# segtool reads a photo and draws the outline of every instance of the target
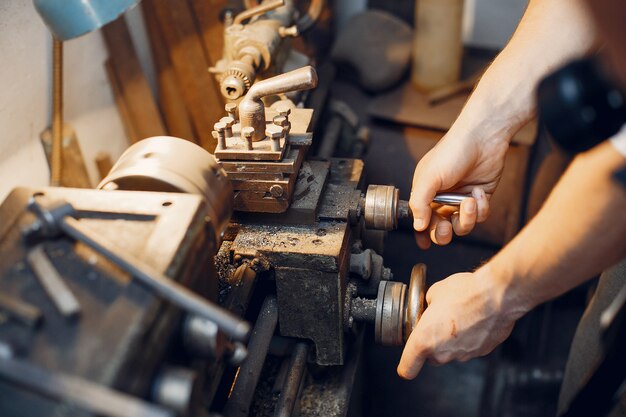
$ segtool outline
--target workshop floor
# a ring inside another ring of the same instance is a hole
[[[510,369],[502,365],[505,361],[492,357],[480,358],[464,363],[454,363],[439,367],[426,365],[417,379],[413,381],[404,381],[397,376],[396,369],[402,349],[377,346],[370,341],[365,353],[364,362],[363,416],[368,417],[404,416],[443,417],[532,416],[539,417],[554,415],[559,382],[540,392],[539,401],[526,401],[530,406],[523,410],[516,405],[508,406],[499,399],[504,396],[502,388],[484,388],[487,380],[493,381]],[[400,189],[400,197],[408,200],[414,167],[417,162],[411,154],[407,145],[411,139],[401,126],[368,120],[367,108],[370,97],[349,83],[338,81],[333,86],[333,96],[350,104],[371,130],[371,143],[366,158],[366,183],[393,184]],[[429,285],[454,273],[472,270],[490,258],[497,249],[460,239],[445,247],[433,247],[426,251],[418,250],[412,231],[389,232],[384,255],[386,266],[392,266],[395,279],[407,282],[411,269],[415,263],[422,262],[428,266],[427,279]],[[559,324],[559,332],[554,332],[557,339],[549,342],[555,354],[545,355],[545,348],[538,355],[553,358],[557,369],[562,369],[567,353],[567,348],[581,311],[578,303],[573,303],[573,308],[555,309],[551,322]],[[528,339],[534,330],[532,319],[524,320],[515,329]],[[485,403],[499,405],[486,411]],[[538,327],[536,321],[544,322],[544,316],[535,319],[534,327]],[[373,333],[367,340],[373,341]],[[512,409],[511,413],[502,411]]]

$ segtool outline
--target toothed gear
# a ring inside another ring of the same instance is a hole
[[[233,76],[239,79],[240,79],[244,84],[247,91],[251,86],[251,82],[248,76],[242,71],[236,68],[231,68],[227,70],[222,74],[221,82],[230,76]]]

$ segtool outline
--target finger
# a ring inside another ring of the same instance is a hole
[[[430,204],[434,198],[438,190],[439,186],[429,175],[421,172],[416,169],[409,203],[414,219],[413,226],[416,231],[423,231],[427,229],[431,219],[432,210]]]
[[[415,378],[421,370],[428,356],[428,352],[426,348],[419,344],[419,325],[411,334],[403,351],[401,359],[397,368],[398,375],[404,379],[410,380]]]
[[[416,232],[415,235],[417,244],[420,249],[425,250],[429,249],[431,245],[431,241],[428,234],[424,232]]]
[[[479,187],[475,187],[472,191],[472,195],[476,201],[476,209],[477,213],[476,222],[480,223],[484,222],[487,218],[489,214],[489,202],[483,189]]]
[[[463,236],[469,234],[475,226],[477,218],[477,206],[476,199],[472,198],[466,198],[461,203],[459,210],[459,212],[452,215],[452,224],[454,232],[459,236]]]
[[[447,220],[438,216],[433,216],[431,223],[430,230],[430,236],[432,241],[438,245],[446,245],[451,242],[452,238],[452,224]]]

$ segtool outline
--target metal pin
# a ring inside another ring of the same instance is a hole
[[[285,123],[280,125],[285,128],[286,134],[289,134],[291,128],[291,124],[289,120],[289,116],[291,113],[291,109],[288,105],[284,104],[281,104],[276,107],[276,111],[277,111],[279,115],[274,118],[283,117],[285,118]]]
[[[80,314],[81,308],[79,303],[69,288],[64,282],[61,276],[46,254],[41,245],[38,245],[28,252],[27,256],[27,260],[29,264],[48,296],[53,302],[58,311],[66,318],[69,319],[76,317]]]
[[[238,120],[238,105],[235,103],[227,103],[225,106],[225,112],[226,110],[228,116],[231,117],[236,123]]]
[[[217,140],[216,150],[222,150],[226,149],[226,145],[225,140],[221,141],[220,140],[220,136],[217,131],[212,131],[212,137]]]
[[[280,151],[280,140],[284,137],[285,133],[285,129],[282,127],[274,124],[266,126],[266,133],[265,131],[266,136],[270,138],[272,142],[272,151]]]
[[[214,124],[214,132],[216,132],[217,136],[216,136],[218,144],[218,148],[222,149],[226,149],[227,148],[226,141],[226,134],[225,136],[226,127],[225,123],[221,122],[218,122]]]
[[[246,142],[248,151],[249,150],[253,150],[253,142],[254,128],[252,127],[244,127],[241,132],[243,137]]]
[[[219,122],[224,123],[226,128],[225,130],[225,134],[226,138],[230,138],[233,136],[233,132],[232,127],[235,123],[235,119],[229,116],[225,116],[227,117],[222,117]]]

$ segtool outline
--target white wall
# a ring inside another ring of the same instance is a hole
[[[48,183],[48,167],[38,135],[50,124],[51,94],[51,36],[36,12],[30,0],[0,0],[0,201],[17,185],[41,186]],[[65,120],[75,128],[92,181],[96,182],[97,176],[93,160],[98,151],[107,150],[115,160],[127,145],[123,129],[113,99],[103,65],[107,55],[100,33],[96,32],[64,43],[65,61]]]

